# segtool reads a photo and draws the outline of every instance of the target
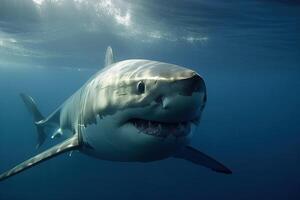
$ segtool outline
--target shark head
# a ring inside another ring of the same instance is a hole
[[[89,88],[85,109],[85,124],[84,137],[94,151],[99,152],[101,158],[101,152],[106,152],[110,149],[115,152],[116,160],[120,160],[123,155],[126,161],[131,160],[148,161],[162,159],[169,156],[177,150],[188,143],[195,127],[199,121],[206,102],[206,89],[204,81],[195,71],[186,68],[171,64],[146,60],[126,60],[112,65],[108,67],[91,79],[87,88]]]

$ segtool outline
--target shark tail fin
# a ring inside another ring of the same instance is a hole
[[[7,171],[2,174],[0,174],[0,181],[2,181],[25,170],[51,158],[52,158],[63,153],[78,149],[80,148],[80,144],[78,134],[75,134],[75,135],[61,143],[56,145],[53,147],[29,159],[23,162],[11,169]]]
[[[47,135],[44,130],[44,122],[43,124],[44,117],[38,109],[36,104],[34,100],[31,96],[21,93],[20,95],[28,110],[33,116],[34,120],[34,123],[36,127],[38,136],[38,140],[36,148],[38,149],[44,142],[47,136]]]

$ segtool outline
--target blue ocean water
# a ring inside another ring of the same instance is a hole
[[[113,46],[117,61],[133,58],[143,58],[173,63],[194,69],[205,78],[208,95],[208,99],[202,120],[192,142],[193,146],[223,162],[232,169],[233,175],[218,174],[206,169],[181,160],[169,159],[151,163],[122,163],[97,160],[76,152],[70,157],[66,154],[50,160],[0,183],[0,200],[31,199],[211,199],[300,199],[300,173],[298,167],[300,163],[300,67],[300,2],[289,0],[273,0],[211,1],[197,0],[175,1],[139,0],[135,1],[91,0],[0,0],[0,168],[1,172],[36,154],[36,131],[30,116],[19,97],[19,93],[23,92],[34,96],[43,114],[49,114],[84,83],[93,74],[103,66],[105,49],[109,45]],[[51,146],[56,142],[49,140],[41,150]]]

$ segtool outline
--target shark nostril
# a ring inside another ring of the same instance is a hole
[[[160,95],[161,96],[158,96],[155,100],[155,101],[158,105],[162,106],[163,109],[168,109],[169,108],[168,103],[169,105],[169,100],[166,98]]]

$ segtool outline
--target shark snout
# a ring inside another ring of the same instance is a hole
[[[164,109],[168,109],[172,104],[175,104],[176,100],[176,96],[182,96],[193,98],[193,96],[197,93],[202,94],[200,95],[204,97],[203,98],[199,98],[199,102],[197,103],[203,104],[205,103],[206,97],[206,89],[204,80],[196,73],[194,73],[191,77],[180,80],[175,81],[170,87],[171,92],[170,94],[168,90],[168,94],[164,95],[163,94],[159,96],[160,97],[155,100],[160,103]]]
[[[172,83],[170,83],[169,87],[156,98],[155,101],[159,106],[162,111],[160,113],[165,116],[165,118],[171,119],[175,119],[182,118],[179,120],[184,121],[192,120],[195,118],[199,117],[205,105],[206,99],[206,90],[204,81],[199,75],[195,73],[195,74],[188,78],[177,80]]]
[[[194,73],[190,78],[184,79],[180,81],[178,81],[178,84],[181,85],[179,92],[186,95],[191,95],[195,92],[205,93],[205,85],[204,81],[201,76],[196,73]]]

